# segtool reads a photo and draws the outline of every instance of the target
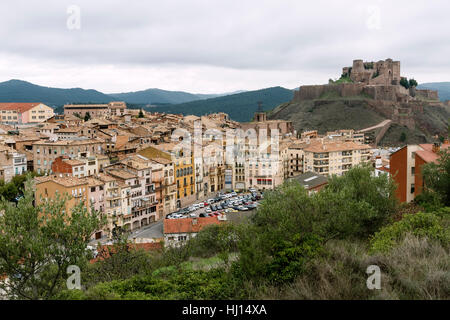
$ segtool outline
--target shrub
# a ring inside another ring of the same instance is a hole
[[[272,251],[272,261],[267,266],[266,273],[268,281],[275,283],[282,283],[292,281],[295,277],[303,272],[307,261],[317,256],[321,253],[322,243],[322,239],[315,235],[306,235],[296,234],[291,241],[280,241],[273,246]]]
[[[409,233],[410,233],[418,237],[426,237],[440,241],[443,245],[447,246],[450,240],[450,234],[448,228],[445,228],[442,220],[448,218],[448,211],[447,213],[447,217],[441,217],[433,213],[426,213],[408,214],[403,217],[403,219],[384,228],[373,236],[370,241],[370,252],[388,252],[398,244]]]

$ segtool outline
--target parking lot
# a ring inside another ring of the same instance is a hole
[[[262,194],[253,189],[253,190],[243,193],[230,192],[217,194],[216,197],[208,199],[204,201],[195,203],[188,207],[181,209],[166,216],[166,219],[178,219],[200,217],[209,217],[218,216],[229,213],[234,213],[255,210],[259,205],[259,201],[263,198]]]

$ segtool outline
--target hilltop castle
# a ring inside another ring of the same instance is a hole
[[[444,105],[439,100],[438,92],[431,90],[419,90],[414,86],[407,88],[401,84],[403,78],[400,71],[400,61],[394,61],[391,59],[387,59],[376,62],[365,62],[362,60],[354,60],[352,66],[343,68],[341,79],[334,81],[330,80],[330,83],[325,85],[313,85],[301,86],[299,91],[295,92],[293,102],[300,102],[304,100],[325,99],[338,99],[344,97],[359,97],[366,100],[371,107],[388,118],[402,125],[406,125],[410,128],[415,128],[415,123],[413,117],[413,113],[423,113],[423,105],[440,106]]]

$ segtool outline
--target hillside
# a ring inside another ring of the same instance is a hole
[[[17,80],[12,80],[0,83],[0,102],[42,102],[51,106],[60,106],[69,103],[86,103],[90,102],[95,103],[106,103],[114,100],[113,98],[98,91],[94,90],[87,90],[79,88],[67,89],[52,88],[36,85],[25,81]]]
[[[367,103],[363,98],[351,100],[352,99],[314,100],[307,100],[300,103],[293,103],[289,102],[281,105],[276,108],[268,114],[269,119],[280,119],[293,121],[294,127],[298,132],[315,129],[319,130],[322,135],[328,131],[347,128],[362,129],[379,123],[385,119],[374,111],[368,109]]]
[[[63,104],[74,103],[107,103],[111,101],[124,101],[130,104],[140,105],[153,104],[176,104],[199,100],[214,98],[244,92],[240,91],[228,93],[214,94],[195,94],[179,91],[168,91],[155,88],[141,91],[113,94],[107,94],[94,90],[87,90],[80,88],[65,89],[59,88],[54,88],[36,85],[32,83],[20,80],[11,80],[0,83],[0,102],[42,102],[53,107],[61,113]]]
[[[185,115],[192,114],[199,116],[210,113],[222,112],[226,112],[233,120],[243,122],[251,120],[255,111],[257,110],[257,105],[258,101],[263,101],[263,110],[267,111],[282,103],[289,101],[293,98],[293,91],[280,87],[274,87],[253,91],[249,91],[225,96],[179,104],[167,105],[162,105],[154,107],[146,107],[146,111],[155,112],[180,113]]]
[[[424,83],[419,85],[417,89],[425,89],[436,90],[438,91],[440,100],[443,101],[450,100],[450,82],[435,82],[433,83]]]
[[[154,88],[141,91],[115,94],[110,94],[110,96],[117,100],[124,101],[134,104],[175,104],[188,102],[202,99],[206,99],[215,97],[218,95],[210,94],[212,95],[204,94],[193,94],[185,92],[179,91],[170,91]]]
[[[368,97],[362,97],[318,99],[284,103],[268,113],[268,119],[280,119],[293,121],[294,128],[299,132],[313,129],[317,129],[321,134],[338,129],[363,129],[378,124],[386,118],[370,107]],[[381,142],[382,145],[398,145],[405,144],[399,139],[403,131],[406,135],[408,143],[422,143],[435,141],[432,136],[436,134],[446,135],[450,116],[450,107],[429,107],[425,106],[423,114],[416,114],[414,119],[416,124],[416,129],[411,130],[406,127],[395,124],[388,130]]]

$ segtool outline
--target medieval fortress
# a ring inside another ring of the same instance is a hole
[[[437,91],[429,90],[419,90],[414,86],[407,88],[401,84],[400,61],[394,61],[391,59],[387,59],[376,62],[365,62],[362,60],[354,60],[352,67],[343,67],[341,79],[335,82],[330,80],[329,84],[323,85],[313,85],[301,86],[299,91],[295,92],[293,102],[299,102],[305,100],[320,100],[315,102],[322,104],[324,100],[342,99],[348,97],[354,99],[359,97],[375,110],[395,122],[413,129],[415,126],[414,114],[423,113],[423,108],[425,105],[434,106],[443,106],[443,102],[440,102]]]

